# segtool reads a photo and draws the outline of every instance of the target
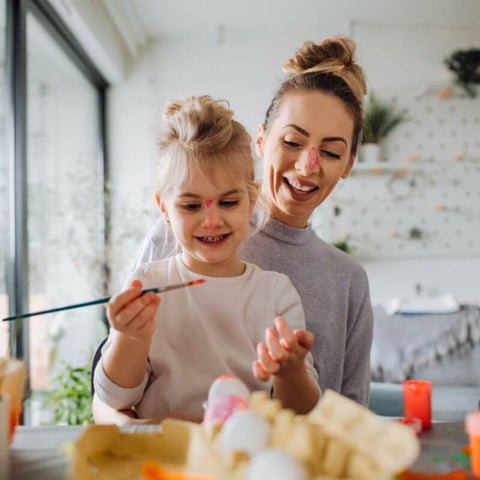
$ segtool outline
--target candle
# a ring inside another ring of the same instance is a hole
[[[408,380],[403,382],[404,404],[404,414],[407,419],[414,418],[419,418],[422,422],[422,429],[428,429],[432,427],[431,402],[431,382],[424,380]]]
[[[471,459],[471,468],[473,473],[475,477],[480,477],[480,411],[476,412],[470,413],[466,416],[465,423],[465,428],[469,436],[470,441]]]

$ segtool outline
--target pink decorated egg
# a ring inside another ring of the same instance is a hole
[[[207,426],[213,422],[223,424],[235,411],[248,409],[248,403],[243,398],[231,395],[224,395],[213,400],[208,402],[204,419],[204,422]]]
[[[237,378],[233,376],[228,375],[224,375],[217,378],[212,384],[209,390],[208,397],[208,403],[209,403],[216,399],[225,395],[228,395],[242,398],[246,401],[248,401],[250,396],[250,392],[248,388],[242,381]]]

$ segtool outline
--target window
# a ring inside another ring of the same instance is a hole
[[[7,233],[8,218],[7,205],[7,158],[5,154],[5,97],[3,93],[0,97],[0,318],[5,318],[8,314],[8,299],[6,287],[6,247],[8,238]],[[2,92],[5,90],[4,80],[5,76],[5,44],[6,32],[5,28],[6,24],[5,19],[5,0],[0,0],[0,58],[1,84]],[[6,356],[8,347],[8,322],[0,322],[0,356]]]
[[[0,100],[0,147],[0,170],[0,270],[0,314],[6,315],[57,307],[105,296],[106,273],[104,253],[105,239],[105,146],[104,124],[106,83],[48,2],[41,0],[0,0],[2,35],[0,65],[5,65],[6,96]],[[8,343],[17,343],[12,352],[26,361],[30,371],[30,390],[34,392],[49,390],[52,378],[67,362],[75,366],[84,364],[90,351],[96,347],[105,334],[103,309],[93,307],[31,318],[19,322],[21,331],[14,335],[6,323],[0,323],[0,355],[5,355]],[[15,198],[15,203],[3,201],[8,192],[9,198]]]
[[[27,168],[28,240],[28,271],[29,311],[36,311],[85,301],[104,296],[105,283],[103,185],[102,153],[99,134],[98,91],[54,41],[30,12],[27,16]],[[91,349],[96,347],[106,334],[101,320],[104,311],[101,306],[62,312],[31,318],[29,324],[30,373],[32,391],[48,389],[49,371],[55,373],[64,361],[77,365],[85,361]]]

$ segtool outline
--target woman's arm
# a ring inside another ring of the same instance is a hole
[[[370,380],[370,356],[373,334],[373,313],[370,298],[368,282],[366,274],[363,269],[357,272],[352,278],[352,287],[350,290],[348,327],[345,348],[345,355],[341,393],[346,396],[368,407],[368,403]]]

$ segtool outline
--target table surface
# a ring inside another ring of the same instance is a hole
[[[61,445],[74,440],[81,434],[82,427],[64,426],[65,427],[56,426],[52,427],[19,427],[10,450],[10,458],[11,480],[51,480],[64,479],[67,465],[67,459]],[[411,468],[411,470],[427,473],[444,473],[465,468],[464,455],[460,454],[462,447],[467,445],[468,439],[465,433],[463,422],[446,422],[444,423],[434,423],[432,430],[423,432],[420,436],[422,447],[420,456]],[[135,432],[135,427],[127,429]],[[143,428],[137,426],[137,430],[143,430]]]

